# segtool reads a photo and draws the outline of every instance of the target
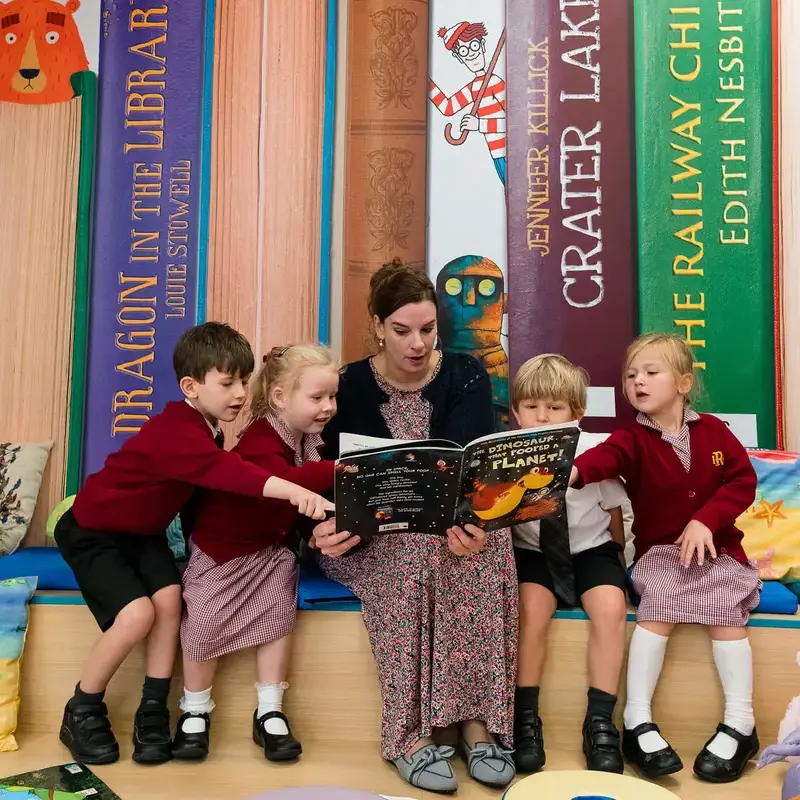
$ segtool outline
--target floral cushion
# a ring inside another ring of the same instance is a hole
[[[53,442],[48,441],[39,443],[20,443],[0,442],[0,556],[7,555],[16,549],[26,534],[33,516],[42,480]]]

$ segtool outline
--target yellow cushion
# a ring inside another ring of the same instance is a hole
[[[22,655],[28,626],[28,604],[36,588],[36,577],[23,577],[9,579],[0,581],[0,752],[17,750],[18,746],[14,736],[17,725],[18,710],[20,701],[20,679]]]
[[[522,779],[507,790],[503,796],[504,800],[571,800],[581,797],[606,797],[610,800],[680,800],[677,795],[659,786],[628,776],[591,771],[546,771]]]

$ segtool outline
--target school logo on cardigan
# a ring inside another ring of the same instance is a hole
[[[712,464],[717,467],[720,467],[724,465],[724,456],[722,451],[714,451],[712,454]]]

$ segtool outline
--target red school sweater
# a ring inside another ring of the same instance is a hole
[[[191,537],[193,544],[219,564],[257,552],[268,545],[281,544],[298,517],[297,509],[287,501],[265,498],[241,498],[224,491],[213,491],[205,494],[199,508]],[[246,461],[264,468],[272,474],[320,494],[332,488],[334,481],[334,462],[329,460],[309,461],[297,467],[294,461],[294,452],[267,420],[259,419],[250,424],[233,451]]]
[[[72,510],[80,527],[103,532],[150,535],[163,534],[197,487],[226,490],[253,497],[262,497],[264,485],[273,473],[243,460],[238,454],[217,448],[210,427],[201,413],[184,401],[168,402],[162,413],[154,416],[117,451],[108,456],[102,469],[88,477],[75,499]]]
[[[745,564],[747,557],[741,543],[744,534],[734,525],[736,520],[754,501],[757,483],[756,473],[743,446],[720,419],[703,413],[697,420],[688,422],[690,434],[691,467],[688,474],[671,444],[663,440],[659,431],[635,422],[618,429],[605,441],[576,458],[574,463],[580,477],[577,486],[619,476],[624,479],[634,514],[633,531],[636,559],[656,545],[674,544],[690,520],[698,520],[712,530],[717,555],[726,554]]]

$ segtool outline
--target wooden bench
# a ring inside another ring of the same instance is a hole
[[[376,674],[360,614],[346,611],[302,611],[299,617],[286,709],[306,752],[296,765],[271,765],[251,740],[251,718],[255,703],[255,665],[252,653],[239,653],[223,660],[215,685],[211,756],[201,764],[174,762],[156,767],[142,767],[130,761],[132,720],[139,699],[143,672],[142,652],[137,650],[112,681],[107,694],[111,718],[123,752],[119,763],[94,769],[125,800],[172,800],[206,798],[238,800],[272,788],[299,785],[336,785],[422,800],[436,796],[407,786],[379,756],[380,699]],[[24,658],[18,753],[0,754],[0,774],[7,775],[70,760],[57,736],[64,704],[71,694],[84,658],[99,632],[79,595],[39,595],[34,600]],[[684,759],[685,771],[661,784],[685,800],[711,800],[779,797],[783,768],[751,769],[737,785],[713,786],[699,782],[691,773],[693,759],[722,716],[722,698],[707,638],[702,629],[685,627],[674,634],[654,706],[656,720]],[[547,769],[583,769],[580,729],[586,702],[585,650],[589,625],[579,612],[559,612],[551,630],[550,651],[541,700],[548,757]],[[800,617],[755,617],[751,625],[756,681],[754,702],[762,745],[772,743],[789,700],[800,691],[800,669],[795,660],[800,647]],[[470,780],[457,757],[461,785],[458,798],[500,797]],[[178,670],[173,687],[173,706],[176,710],[181,682]]]

